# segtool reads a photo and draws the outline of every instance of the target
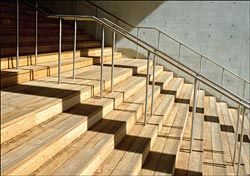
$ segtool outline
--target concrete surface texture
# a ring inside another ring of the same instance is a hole
[[[249,28],[249,11],[250,5],[248,1],[163,1],[111,1],[94,1],[94,3],[127,22],[135,26],[140,26],[155,27],[182,42],[206,55],[211,59],[248,80],[250,76],[249,67],[250,69],[249,48],[250,35]],[[223,82],[223,86],[240,95],[243,95],[243,82],[238,81],[238,79],[227,72],[224,72],[222,81],[222,69],[210,62],[202,60],[202,65],[201,72],[220,84]],[[160,34],[160,42],[159,49],[178,59],[178,43]],[[181,50],[181,62],[199,71],[200,56],[193,53],[182,47]],[[158,34],[156,31],[147,29],[139,29],[139,37],[157,47],[158,39]],[[130,51],[131,55],[135,55],[135,46],[124,39],[118,41],[118,49]],[[249,84],[245,86],[245,98],[249,99]],[[120,22],[120,25],[130,30],[135,36],[138,32],[132,29]],[[106,15],[98,10],[98,15],[113,19]],[[140,53],[146,56],[146,52],[139,48]],[[166,62],[162,64],[167,66]]]
[[[249,80],[250,76],[249,67],[250,69],[249,48],[250,35],[249,28],[249,9],[250,3],[246,1],[155,1],[91,1],[108,11],[112,14],[135,26],[139,26],[154,27],[177,39],[178,40],[204,54],[214,61],[231,70],[245,79]],[[45,5],[49,6],[59,13],[64,14],[93,15],[107,18],[128,30],[133,34],[137,36],[163,51],[174,58],[178,59],[179,53],[179,44],[154,30],[148,29],[141,29],[138,31],[132,28],[90,5],[85,1],[80,0],[74,1],[47,1],[40,1]],[[249,100],[249,93],[250,88],[249,84],[245,84],[237,78],[214,64],[204,59],[200,62],[200,56],[190,51],[184,47],[181,47],[180,54],[180,61],[195,70],[200,71],[204,75],[237,94],[243,97],[243,88],[244,90],[244,97]],[[123,38],[118,37],[117,42],[117,49],[123,52],[129,56],[136,56],[137,46]],[[99,40],[101,35],[100,26],[90,22],[80,22],[79,27],[86,31],[86,33],[94,35]],[[169,69],[191,81],[194,80],[165,62],[159,60],[160,64],[164,65]],[[111,44],[111,32],[105,29],[105,44]],[[147,52],[138,47],[139,57],[147,57]],[[212,95],[217,93],[211,91]],[[158,36],[160,39],[158,43]]]

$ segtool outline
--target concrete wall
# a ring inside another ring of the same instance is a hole
[[[250,38],[249,29],[249,2],[245,1],[159,1],[93,1],[94,3],[127,22],[135,26],[144,26],[157,28],[193,48],[199,51],[218,63],[238,74],[249,81],[250,76],[249,45]],[[97,9],[90,5],[86,2],[81,0],[75,1],[53,1],[52,7],[58,12],[66,14],[91,15],[96,15],[99,17],[105,17],[117,23],[135,35],[137,35],[137,31]],[[222,82],[222,69],[210,62],[203,59],[201,63],[201,73],[219,84]],[[200,68],[200,56],[189,51],[185,48],[181,48],[180,61],[198,72]],[[163,35],[160,35],[159,49],[165,52],[174,58],[178,58],[178,48],[179,44],[168,38]],[[239,82],[239,80],[227,72],[224,72],[223,79],[223,86],[236,93],[243,96],[243,82]],[[118,37],[117,42],[118,50],[129,56],[135,57],[137,46],[123,38]],[[158,45],[158,34],[155,30],[141,29],[138,34],[140,38],[146,41],[157,48]],[[83,30],[100,40],[100,28],[96,24],[85,22],[80,25]],[[105,44],[109,45],[111,42],[111,33],[106,30],[105,37]],[[159,63],[164,65],[169,69],[177,73],[179,71],[166,63],[159,60]],[[145,57],[147,54],[143,49],[139,48],[139,57]],[[250,88],[247,84],[245,87],[245,97],[249,98],[249,92]],[[189,78],[184,73],[180,72],[180,75]],[[216,92],[209,91],[213,94]],[[192,81],[192,79],[187,80]]]
[[[93,2],[120,18],[135,26],[143,26],[154,27],[159,29],[180,41],[208,56],[208,57],[244,78],[249,80],[250,76],[249,45],[250,38],[249,29],[249,2],[245,1],[183,1],[132,1],[93,1]],[[222,69],[210,62],[206,62],[202,60],[202,73],[218,83],[222,82]],[[227,72],[224,72],[223,85],[235,93],[243,94],[243,83],[238,81],[238,79]],[[193,53],[182,47],[181,52],[181,62],[193,68],[198,71],[200,62],[200,56]],[[160,34],[160,49],[163,51],[176,58],[178,57],[178,44],[166,37]],[[158,33],[153,30],[139,30],[139,37],[153,45],[157,46]],[[135,55],[136,46],[121,38],[118,42],[119,48],[131,56]],[[132,33],[136,35],[137,31],[130,28],[121,22],[119,25],[126,27]],[[250,88],[248,84],[245,89],[245,97],[249,97],[249,92]],[[111,19],[109,16],[99,12],[98,16],[104,16]],[[146,55],[144,51],[139,49],[141,54]],[[164,63],[170,69],[177,70]]]

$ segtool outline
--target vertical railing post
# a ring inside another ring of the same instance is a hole
[[[58,85],[60,83],[61,79],[61,49],[62,45],[61,47],[62,43],[62,18],[59,18],[59,45],[58,60]]]
[[[152,85],[152,89],[151,104],[151,116],[153,116],[154,102],[154,95],[155,81],[155,77],[156,63],[156,57],[154,54],[153,63],[153,72]]]
[[[240,144],[238,156],[238,160],[237,173],[236,175],[239,175],[240,169],[241,157],[241,153],[243,138],[243,129],[244,125],[245,113],[245,107],[243,107],[242,114],[243,112],[242,117],[241,131],[240,140]]]
[[[138,52],[139,48],[138,44],[137,44],[136,49],[136,59],[138,59],[139,55],[139,50]],[[139,27],[137,27],[137,37],[136,35],[137,39],[137,41],[138,43],[139,31]]]
[[[224,76],[224,72],[225,70],[226,69],[222,68],[222,75],[221,82],[221,86],[223,86]],[[220,92],[220,99],[221,101],[222,94]]]
[[[202,60],[203,56],[201,54],[200,61],[199,70],[199,74],[201,74],[202,64]],[[198,85],[198,90],[200,90],[200,84],[201,84],[199,80]]]
[[[233,160],[232,161],[234,166],[235,163],[236,153],[238,141],[238,129],[239,125],[240,111],[241,107],[239,103],[238,109],[237,118],[236,127],[236,131],[235,142],[234,147]]]
[[[245,96],[245,88],[247,83],[244,79],[243,86],[243,93],[242,97],[244,100]]]
[[[19,0],[17,0],[16,9],[16,69],[20,68],[19,67]]]
[[[98,25],[99,24],[95,23],[95,40],[99,39],[97,38],[98,34]],[[98,17],[98,8],[96,6],[96,17]]]
[[[38,47],[38,12],[36,8],[35,15],[35,66],[37,66],[37,61]],[[36,7],[37,9],[38,5],[36,2]]]
[[[146,84],[146,88],[145,103],[145,115],[144,124],[145,126],[147,122],[147,118],[148,104],[148,94],[149,80],[149,69],[150,65],[149,67],[150,57],[149,59],[150,55],[150,51],[148,51],[147,62],[147,69]]]
[[[196,110],[197,104],[197,87],[198,83],[196,82],[198,82],[197,78],[195,78],[194,83],[194,88],[193,103],[192,118],[191,134],[190,145],[190,154],[192,151],[192,146],[194,138],[194,127],[195,123],[194,122]]]
[[[179,63],[180,61],[181,47],[182,45],[183,44],[179,43],[178,56],[177,60],[178,58],[178,61]],[[178,72],[177,75],[179,78],[179,75],[180,69],[178,68]],[[179,66],[179,64],[178,62],[178,66]]]
[[[159,30],[158,33],[159,31],[158,36],[158,41],[157,48],[159,51],[160,45],[160,36],[161,32]],[[157,56],[156,64],[158,64],[159,57]]]
[[[75,18],[74,23],[74,39],[73,54],[73,79],[75,79],[75,69],[76,55],[76,42],[77,28],[77,21]]]
[[[102,98],[103,94],[103,64],[104,50],[104,26],[102,26],[102,39],[101,54],[101,59],[100,64],[101,64],[100,79],[100,98]]]
[[[114,58],[115,46],[116,34],[117,33],[113,32],[112,43],[112,60],[111,75],[111,92],[113,92],[114,77]]]

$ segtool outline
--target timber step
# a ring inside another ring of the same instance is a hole
[[[54,36],[54,35],[58,36],[59,32],[59,27],[57,28],[52,29],[50,28],[45,28],[39,29],[39,35],[41,35]],[[8,27],[0,26],[1,35],[16,35],[16,27],[12,27],[10,26]],[[30,28],[20,28],[20,36],[34,35],[35,37],[35,27],[34,29]],[[62,36],[67,35],[74,35],[74,31],[73,29],[71,30],[64,29],[63,25],[62,28]],[[76,34],[81,35],[85,33],[81,31],[80,31]]]
[[[140,124],[136,124],[131,130],[132,134],[128,133],[121,142],[115,149],[106,159],[102,164],[96,171],[93,175],[138,175],[143,164],[146,159],[149,152],[152,147],[157,136],[157,132],[161,129],[162,124],[171,107],[174,102],[174,96],[166,94],[160,94],[158,99],[154,105],[153,116],[148,119],[146,126],[141,126]],[[137,131],[136,135],[132,135],[134,131]],[[162,87],[156,86],[160,89]]]
[[[34,171],[44,163],[82,134],[89,128],[106,115],[126,99],[140,89],[145,83],[145,79],[138,77],[131,77],[113,86],[115,91],[112,93],[105,93],[103,99],[95,98],[91,98],[52,118],[22,134],[2,145],[2,159],[3,157],[1,168],[3,174],[12,174],[21,175],[30,173]]]
[[[203,171],[203,150],[204,134],[203,130],[204,118],[204,103],[205,91],[203,90],[198,90],[197,97],[197,107],[196,112],[194,118],[194,140],[192,146],[192,151],[190,154],[190,141],[192,121],[192,113],[193,97],[191,98],[190,107],[191,107],[188,116],[186,127],[184,131],[183,137],[178,155],[174,172],[175,175],[202,175]]]
[[[62,73],[61,84],[57,84],[57,77],[50,77],[29,82],[4,89],[1,91],[3,103],[2,102],[1,121],[1,143],[33,127],[55,115],[70,108],[80,102],[89,98],[99,92],[99,88],[100,66],[90,66],[82,71],[76,70],[76,78],[74,81],[71,77],[71,72]],[[114,83],[117,83],[133,75],[131,69],[126,69],[116,68],[115,71]],[[110,69],[104,66],[104,85],[105,89],[110,88]]]
[[[138,119],[137,123],[130,127],[130,130],[127,130],[126,133],[121,141],[114,149],[110,151],[110,153],[93,175],[111,175],[109,174],[118,175],[132,175],[129,173],[125,173],[126,168],[125,164],[131,164],[133,167],[135,163],[137,165],[136,163],[143,152],[143,150],[146,146],[150,145],[150,141],[149,138],[156,135],[156,130],[158,127],[157,125],[153,125],[147,124],[148,125],[144,126],[141,124],[144,119]],[[136,96],[132,102],[138,103],[138,99]],[[158,92],[157,94],[161,93],[160,92],[160,88],[161,87],[157,86]],[[160,101],[159,102],[158,98],[154,101],[156,101],[158,105]],[[133,154],[137,159],[133,160]],[[144,92],[143,97],[145,97],[145,93]],[[134,108],[130,109],[131,110],[133,109],[132,113],[134,110]],[[116,166],[118,167],[120,168],[116,168]],[[122,166],[124,165],[125,167]]]
[[[1,91],[3,103],[2,102],[1,121],[1,143],[25,131],[59,113],[66,110],[80,102],[99,92],[100,67],[96,65],[92,66],[86,67],[76,70],[76,80],[72,79],[72,71],[62,73],[61,84],[57,84],[57,77],[49,77],[37,80],[38,81],[31,81],[21,84],[3,89]],[[114,69],[114,83],[117,83],[131,76],[133,71],[129,68],[120,68],[118,67]],[[110,87],[110,67],[104,66],[104,88],[106,89]],[[123,62],[127,62],[129,60],[124,58]],[[27,124],[24,126],[20,127],[22,124]],[[15,111],[15,109],[19,109],[19,111]],[[142,64],[143,60],[141,60]]]
[[[177,93],[178,96],[175,99],[175,103],[167,104],[168,109],[167,118],[163,118],[163,123],[162,127],[158,133],[155,144],[154,144],[153,148],[149,151],[149,155],[144,164],[141,171],[140,170],[140,175],[165,175],[167,174],[172,175],[174,171],[175,167],[176,159],[177,158],[185,127],[189,109],[189,103],[185,100],[191,99],[193,91],[193,85],[189,84],[184,84],[179,91],[181,93]],[[168,96],[174,99],[174,95],[170,94]],[[182,99],[183,101],[176,102],[176,99]]]
[[[58,36],[40,35],[39,34],[38,39],[39,44],[48,43],[48,42],[51,43],[51,42],[58,43],[59,38]],[[2,37],[1,35],[0,43],[5,46],[7,45],[5,44],[13,44],[14,48],[16,45],[16,36],[12,35],[3,35]],[[25,45],[30,44],[34,45],[35,43],[35,36],[26,35],[22,35],[21,37],[20,35],[19,41],[20,45],[27,44]],[[85,34],[86,35],[77,35],[77,42],[84,41],[92,40],[90,36]],[[72,35],[66,35],[62,36],[62,42],[72,42],[72,44],[74,40],[74,36]]]
[[[37,66],[32,65],[30,66],[24,66],[19,68],[18,70],[14,69],[7,69],[1,70],[1,87],[6,87],[12,85],[23,83],[29,81],[34,80],[45,77],[56,75],[58,74],[58,61],[51,62],[50,60],[50,62],[42,63],[37,64]],[[99,58],[79,57],[77,59],[76,57],[76,62],[75,67],[76,69],[100,63],[100,59]],[[73,64],[72,57],[70,60],[65,58],[61,63],[61,72],[69,71],[73,69]],[[121,59],[122,55],[121,53],[115,53],[114,59]],[[105,55],[104,58],[104,62],[108,61],[112,59],[110,55]]]
[[[236,123],[237,125],[236,118],[234,122],[234,116],[237,117],[237,112],[233,109],[229,109],[226,103],[220,102],[221,103],[217,103],[218,114],[220,122],[221,133],[222,139],[222,143],[223,149],[225,153],[224,155],[224,159],[226,164],[226,170],[228,175],[233,175],[237,173],[237,168],[232,165],[234,152],[234,148],[236,136]],[[250,142],[245,140],[243,140],[243,142],[241,152],[241,159],[240,174],[245,175],[246,175],[250,173],[249,167],[250,155],[249,157],[250,151],[249,153]],[[247,136],[248,134],[249,136],[249,129],[245,128],[243,135]],[[239,145],[237,145],[236,152],[236,154],[239,152]],[[237,164],[238,157],[236,156],[236,162]],[[245,133],[247,129],[248,133]],[[241,131],[239,131],[239,134],[241,134]],[[247,125],[247,122],[246,124],[243,125]]]
[[[141,116],[144,103],[145,96],[145,92],[139,91],[133,95],[126,100],[114,110],[108,114],[99,122],[92,128],[91,128],[79,138],[71,144],[63,151],[59,155],[55,156],[52,160],[42,166],[35,174],[44,174],[67,175],[76,175],[80,174],[84,175],[88,175],[92,174],[105,158],[119,142],[130,128],[132,127],[138,117],[139,118]],[[159,88],[158,91],[159,94]]]
[[[38,49],[39,53],[52,52],[58,51],[58,44],[46,44],[44,45],[38,45]],[[100,42],[98,41],[84,41],[86,42],[81,42],[78,44],[77,45],[77,49],[89,48],[98,47],[100,46]],[[10,47],[5,47],[7,48],[1,47],[1,51],[0,55],[1,57],[14,56],[16,55],[16,48]],[[35,50],[35,45],[31,45],[33,46],[21,46],[19,47],[19,51],[20,55],[23,55],[34,54]],[[62,51],[66,51],[73,50],[73,44],[72,42],[68,43],[64,43],[66,42],[62,43]]]
[[[87,56],[91,57],[96,56],[100,56],[101,54],[101,49],[100,47],[98,48],[92,48],[86,49],[81,52],[82,56]],[[111,54],[112,52],[112,48],[110,47],[105,47],[103,51],[105,55],[105,53],[107,53]]]
[[[203,170],[203,174],[207,175],[210,174],[215,175],[213,174],[226,175],[226,168],[224,160],[224,153],[222,145],[222,141],[220,131],[220,123],[218,115],[217,107],[216,102],[216,98],[211,96],[205,96],[204,103],[205,110],[204,115],[204,144],[203,148],[204,148]],[[214,164],[212,163],[216,163],[216,165]]]
[[[39,54],[37,56],[37,64],[52,62],[54,62],[58,61],[58,52],[53,52],[49,53]],[[1,58],[1,70],[6,69],[15,68],[16,66],[16,57],[4,57],[6,58]],[[31,55],[23,56],[19,56],[19,66],[25,66],[34,65],[35,63],[35,55],[33,54]],[[73,55],[73,51],[63,51],[61,54],[61,60],[72,60]],[[86,50],[77,50],[76,53],[76,58],[83,56],[84,56],[83,52],[89,49],[84,49]],[[111,54],[104,52],[105,54],[104,58],[108,56],[105,55],[110,55],[111,57]],[[121,55],[121,53],[117,52],[115,52],[115,56],[117,56],[117,54]],[[94,48],[96,49],[91,49],[93,50],[97,50],[100,48]],[[90,57],[86,56],[85,58],[92,58],[94,57]]]

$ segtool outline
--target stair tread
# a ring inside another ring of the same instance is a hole
[[[125,127],[124,125],[130,121],[134,121],[134,112],[129,111],[128,108],[133,105],[134,99],[138,103],[142,103],[145,96],[145,91],[140,91],[140,92],[128,98],[125,102],[132,102],[130,103],[123,103],[114,110],[107,114],[104,119],[99,122],[93,127],[90,130],[86,131],[84,135],[80,137],[80,139],[74,143],[59,155],[55,157],[52,161],[37,171],[39,174],[44,173],[50,172],[54,174],[61,174],[65,175],[69,174],[73,174],[73,175],[81,173],[82,174],[87,174],[88,172],[83,169],[88,169],[88,163],[93,161],[93,159],[96,155],[103,147],[108,146],[114,149],[114,141],[115,143],[119,142],[117,138],[117,134]],[[67,157],[69,154],[69,159],[64,159],[56,169],[48,170],[53,165],[61,160],[60,158],[65,156],[68,151]],[[143,105],[137,104],[137,109]],[[134,110],[136,111],[136,107]],[[68,149],[72,149],[69,151]],[[124,133],[125,131],[121,132]]]
[[[101,54],[101,49],[100,47],[98,48],[94,48],[84,49],[81,53],[83,54],[81,55],[92,57],[96,56],[100,56]],[[104,47],[104,54],[106,53],[110,54],[112,51],[112,47]]]
[[[7,105],[4,101],[1,116],[1,142],[5,141],[5,139],[9,139],[9,137],[15,135],[16,133],[23,132],[24,128],[29,128],[40,123],[54,115],[61,112],[82,101],[88,99],[93,93],[97,94],[100,89],[96,88],[99,86],[100,69],[99,66],[91,66],[85,70],[85,72],[77,73],[76,71],[77,79],[73,80],[70,75],[68,78],[67,74],[73,74],[69,73],[62,74],[61,84],[57,84],[57,77],[52,77],[41,79],[37,81],[32,81],[5,89],[1,90],[3,100],[7,99],[8,95],[13,96],[12,91],[13,93],[22,94],[16,98],[14,97]],[[118,80],[123,80],[127,78],[132,75],[132,70],[123,68],[116,68],[115,71],[114,84],[116,84]],[[104,67],[104,87],[110,87],[110,68]],[[8,133],[7,131],[11,129],[15,127],[15,133]],[[91,72],[89,68],[95,68]],[[24,123],[27,125],[21,126],[19,125]],[[22,95],[26,93],[26,96]]]
[[[224,145],[222,145],[224,153],[225,153],[224,156],[225,163],[232,163],[232,159],[234,146],[235,140],[235,135],[234,133],[230,133],[221,131],[221,135],[222,143]],[[226,119],[229,119],[229,115],[227,111],[227,105],[225,108],[224,103],[217,103],[218,115],[220,121],[220,125],[224,125],[225,127],[230,126],[231,126],[231,123]],[[228,175],[234,175],[235,172],[234,169],[233,165],[227,165],[226,167],[226,171]]]
[[[127,149],[125,150],[129,152],[127,152],[123,154],[120,154],[120,151],[114,151],[115,153],[110,155],[111,158],[108,158],[105,160],[103,165],[95,172],[101,175],[113,174],[111,175],[122,174],[127,175],[136,174],[136,172],[138,172],[135,167],[137,166],[139,157],[141,157],[140,154],[136,153],[132,153],[128,151],[143,150],[141,151],[146,150],[144,149],[142,150],[143,146],[142,145],[140,150],[140,146],[139,144],[137,145],[133,144]],[[155,124],[152,126],[159,125],[160,121],[164,121],[164,117],[158,117],[163,114],[167,114],[170,108],[166,108],[166,107],[170,107],[173,102],[174,96],[172,95],[162,94],[156,99],[161,102],[165,102],[159,105],[154,113],[154,115],[148,120],[148,124]],[[111,163],[110,165],[106,164],[105,165],[106,161]],[[114,156],[119,154],[119,165],[118,162],[118,156]],[[142,142],[149,139],[147,139],[143,140],[142,138],[141,142],[144,143]],[[150,132],[150,135],[153,135],[155,133]],[[140,134],[144,135],[143,130]],[[123,142],[126,143],[130,143],[128,142]],[[132,128],[136,128],[135,126]],[[138,166],[139,168],[142,166]],[[140,138],[136,139],[139,140]]]
[[[216,103],[216,99],[215,97],[211,97],[205,96],[204,103],[205,109],[204,116],[205,114],[204,125],[204,135],[205,133],[204,140],[204,161],[203,168],[204,174],[215,174],[226,175],[226,169],[224,159],[224,155],[221,141],[220,128],[220,127]],[[217,163],[214,166],[213,163]]]
[[[158,76],[157,78],[156,76],[155,82],[156,84],[160,83],[164,83],[162,86],[164,87],[173,77],[173,72],[163,71],[165,72],[163,72],[159,75]]]
[[[191,84],[183,84],[179,92],[176,97],[176,101],[179,103],[183,103],[190,104],[190,100],[192,96],[193,92],[193,87],[195,87]]]
[[[52,52],[50,53],[38,54],[37,59],[37,64],[49,62],[54,61],[58,61],[58,52]],[[6,58],[1,58],[1,70],[15,68],[16,66],[16,58],[14,57],[4,57]],[[35,55],[30,55],[29,57],[27,56],[20,56],[19,59],[19,66],[21,67],[23,66],[34,65],[35,61]],[[73,52],[71,51],[63,51],[61,54],[61,60],[67,60],[71,59],[72,61]],[[76,52],[76,57],[78,57],[80,56],[80,52],[78,49]]]
[[[58,61],[52,61],[44,63],[39,63],[37,66],[33,65],[24,66],[20,67],[17,71],[15,68],[11,69],[3,69],[4,73],[0,74],[3,76],[10,76],[8,75],[19,73],[17,74],[29,73],[31,71],[37,71],[51,68],[52,67],[57,67],[58,65]],[[80,57],[76,58],[76,63],[78,62],[82,62],[92,60],[92,58],[84,57]],[[61,63],[61,65],[66,65],[71,64],[74,62],[71,60],[62,60]]]
[[[175,174],[178,175],[187,175],[198,174],[202,174],[203,158],[203,142],[204,138],[203,129],[204,115],[204,111],[196,111],[196,113],[194,117],[194,140],[192,146],[192,152],[190,155],[190,141],[192,117],[192,112],[190,112],[189,111],[187,120],[186,125],[181,143],[180,151],[178,152],[175,169]],[[203,105],[204,97],[204,91],[202,90],[198,90],[197,97],[197,109],[198,107],[203,108],[199,105]],[[193,98],[193,96],[192,95],[191,102],[192,102]],[[192,104],[192,103],[191,104],[190,102],[190,107]]]
[[[153,124],[149,123],[145,126],[142,127],[142,125],[138,123],[133,126],[131,130],[118,145],[115,150],[113,150],[111,154],[107,157],[100,167],[98,168],[94,174],[95,175],[105,175],[109,174],[114,175],[120,174],[118,175],[127,175],[136,174],[137,170],[141,167],[140,161],[142,157],[145,158],[141,160],[145,160],[146,156],[141,156],[144,152],[148,145],[153,145],[151,144],[150,143],[150,138],[156,135],[157,130],[158,126],[161,122],[160,121],[164,118],[155,118],[158,116],[154,115],[147,121],[150,122],[152,118],[154,118],[158,119],[156,120],[154,119],[156,125],[151,125]],[[160,106],[156,107],[155,108],[155,112],[158,114],[163,114],[164,109]],[[161,100],[163,100],[164,96],[163,95],[159,95],[156,100],[156,104],[160,104]],[[133,132],[137,132],[136,136]],[[157,122],[155,121],[160,120]]]
[[[166,84],[163,88],[163,92],[170,94],[176,95],[176,91],[177,93],[180,88],[181,90],[181,86],[182,86],[184,82],[183,78],[174,78],[170,80],[168,84]]]
[[[171,107],[167,118],[162,128],[158,133],[155,144],[148,158],[145,162],[142,169],[140,174],[143,175],[147,174],[151,175],[172,174],[174,167],[176,157],[179,147],[181,139],[187,116],[188,110],[189,109],[188,104],[176,103],[174,103],[172,107]]]
[[[19,162],[24,162],[25,158],[28,160],[32,154],[38,152],[36,151],[48,145],[61,136],[68,135],[69,131],[74,129],[77,125],[81,124],[90,120],[93,115],[101,111],[102,111],[102,107],[107,106],[118,96],[123,94],[124,90],[127,92],[132,88],[136,86],[136,83],[143,82],[143,78],[130,77],[113,87],[123,92],[116,92],[105,95],[103,99],[99,99],[93,98],[87,100],[82,103],[75,106],[69,110],[52,118],[55,120],[49,120],[49,122],[38,127],[34,129],[34,133],[38,133],[35,131],[40,131],[45,130],[35,137],[33,133],[31,128],[30,133],[31,137],[28,137],[28,134],[24,136],[31,139],[22,143],[14,141],[20,145],[8,152],[3,155],[3,164],[1,169],[5,172],[9,169],[11,169],[7,167],[10,165],[13,167],[21,164]],[[104,116],[107,113],[102,112]],[[88,123],[88,126],[91,126],[89,121]],[[8,150],[3,147],[3,150]],[[81,130],[85,130],[82,127]],[[133,84],[130,83],[133,82]]]
[[[189,108],[189,103],[185,102],[178,101],[178,103],[169,104],[165,107],[169,107],[167,118],[163,122],[163,126],[158,133],[155,144],[144,164],[140,172],[140,175],[153,175],[168,174],[172,174],[174,167],[175,160],[180,144],[187,115]],[[193,85],[189,84],[183,84],[177,95],[176,99],[180,99],[181,100],[186,99],[190,99],[192,95],[193,89]],[[174,97],[174,95],[164,94],[169,97]],[[165,146],[168,144],[169,148]],[[170,148],[177,148],[174,150]],[[179,121],[177,120],[183,118]],[[178,127],[178,122],[180,124]]]
[[[5,95],[11,94],[12,92],[16,93],[25,94],[29,94],[28,96],[31,101],[38,99],[40,104],[37,105],[39,106],[33,107],[34,103],[32,105],[30,101],[27,103],[33,106],[30,106],[34,109],[35,109],[45,103],[41,99],[53,101],[55,99],[52,97],[43,97],[41,92],[37,92],[38,96],[37,97],[35,91],[34,94],[36,95],[32,95],[33,92],[29,92],[33,85],[35,86],[33,87],[40,85],[41,88],[47,88],[39,91],[43,91],[47,92],[49,89],[50,84],[47,84],[46,80],[47,81],[51,80],[55,84],[57,84],[56,81],[57,78],[55,76],[54,80],[51,78],[43,79],[36,81],[32,81],[29,83],[16,86],[16,90],[12,88],[13,89],[9,89],[7,88],[2,90],[2,97],[4,101],[5,99]],[[56,99],[63,97],[68,96],[69,93],[73,93],[77,90],[81,90],[85,88],[88,88],[90,86],[80,86],[79,79],[78,81],[79,85],[69,85],[66,83],[64,83],[64,79],[62,75],[62,82],[59,86],[58,84],[58,88],[55,92],[62,95],[57,98],[56,96]],[[11,114],[11,118],[5,111],[5,105],[9,107],[10,106],[17,108],[18,106],[21,110],[23,105],[27,110],[27,105],[21,104],[17,104],[20,103],[13,100],[12,101],[10,101],[14,104],[5,104],[5,102],[3,102],[2,115],[2,120],[1,124],[3,124],[9,121],[8,119],[10,118],[10,120],[14,118],[13,113],[21,114],[20,113],[21,111],[16,112],[16,111]],[[88,79],[94,78],[99,79],[99,75],[96,73],[100,72],[100,67],[98,66],[89,66],[95,68],[84,72],[79,75],[78,73],[77,77]],[[123,74],[126,69],[122,69],[118,68],[114,70],[116,71],[115,75],[117,76]],[[109,68],[105,67],[104,68],[104,79],[108,80],[110,76],[107,72],[108,72]],[[88,82],[91,86],[91,81],[95,84],[99,83],[98,82],[97,80],[83,80],[83,84]],[[19,87],[26,87],[26,89],[24,90],[20,90]],[[16,98],[23,100],[22,95]],[[65,82],[68,79],[66,78]],[[63,94],[61,93],[64,92]]]
[[[236,121],[234,121],[232,116],[233,116],[228,108],[227,104],[220,102],[222,103],[217,103],[218,113],[220,121],[221,128],[221,132],[224,154],[225,163],[232,163],[233,157],[235,140],[236,136]],[[249,169],[249,147],[249,143],[248,143],[243,142],[243,145],[241,153],[241,163],[244,163],[244,166],[241,166],[241,174],[246,174],[246,175],[250,172]],[[232,175],[236,174],[236,168],[231,165],[227,165],[227,174]],[[237,146],[236,151],[237,154],[239,150],[239,146]]]

